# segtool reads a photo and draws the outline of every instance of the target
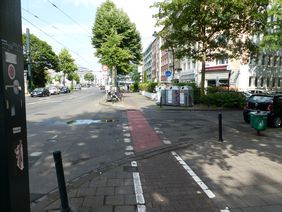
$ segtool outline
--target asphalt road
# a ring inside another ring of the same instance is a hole
[[[91,88],[67,94],[63,94],[55,96],[36,98],[26,97],[28,145],[29,159],[29,167],[30,189],[32,199],[36,198],[52,190],[57,187],[55,171],[52,153],[59,149],[62,153],[66,180],[73,179],[98,167],[103,164],[124,156],[124,144],[119,140],[122,129],[121,123],[124,122],[123,112],[114,109],[110,107],[102,106],[99,103],[105,93],[96,88]]]

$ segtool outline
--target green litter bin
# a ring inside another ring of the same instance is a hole
[[[250,121],[251,127],[257,130],[258,132],[261,131],[265,130],[267,126],[267,112],[264,112],[259,111],[255,112],[251,112],[250,115]]]

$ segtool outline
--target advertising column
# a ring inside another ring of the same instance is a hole
[[[20,0],[1,0],[0,15],[0,167],[1,171],[0,178],[0,211],[7,212],[30,212],[29,186],[28,169],[27,142],[26,121],[26,110],[25,105],[23,51],[21,24],[21,9]]]

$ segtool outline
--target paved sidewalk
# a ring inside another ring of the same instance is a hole
[[[265,132],[263,136],[258,137],[253,134],[244,133],[239,136],[237,131],[230,127],[225,127],[224,142],[218,142],[214,137],[201,144],[191,144],[165,145],[158,141],[159,137],[154,135],[142,114],[133,111],[148,109],[161,110],[152,101],[138,94],[126,93],[123,101],[114,104],[101,102],[101,104],[112,105],[121,109],[128,110],[128,126],[133,136],[132,141],[136,153],[99,169],[86,174],[68,184],[69,202],[74,211],[117,212],[133,212],[137,211],[168,212],[211,212],[215,211],[222,212],[282,212],[282,159],[281,130],[270,130]],[[59,211],[60,205],[58,192],[54,191],[32,204],[32,211]],[[141,129],[150,132],[149,136],[156,136],[150,150],[141,151],[143,143],[139,143],[142,136],[137,132]],[[141,121],[141,126],[130,128],[138,123],[137,119]],[[173,155],[172,151],[178,152],[179,158]],[[205,110],[208,108],[193,108],[193,110]],[[206,191],[211,191],[211,196],[205,195]],[[177,109],[172,106],[166,109]]]

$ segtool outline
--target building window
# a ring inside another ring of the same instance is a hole
[[[264,78],[262,77],[260,81],[260,87],[263,87],[264,83]]]
[[[269,59],[267,61],[267,65],[270,66],[271,66],[271,62],[272,56],[270,54],[267,59]]]
[[[279,57],[278,56],[274,56],[273,59],[273,66],[275,66],[279,63],[278,62]]]
[[[261,65],[265,65],[265,64],[266,60],[265,62],[266,58],[266,55],[262,55],[262,58]]]
[[[280,87],[281,83],[280,85],[281,81],[281,78],[278,78],[278,87]]]
[[[252,83],[252,77],[249,77],[249,87],[251,87]]]
[[[269,87],[270,83],[270,78],[267,78],[267,83],[266,81],[267,87]]]
[[[272,81],[272,87],[275,87],[275,84],[276,78],[273,78]]]
[[[216,59],[216,65],[224,64],[228,64],[228,58],[227,57],[224,57]]]
[[[208,86],[216,86],[216,80],[208,80],[207,82]]]
[[[282,66],[282,56],[280,56],[279,59],[279,66]]]
[[[255,87],[257,87],[258,83],[258,79],[259,78],[255,77]]]

